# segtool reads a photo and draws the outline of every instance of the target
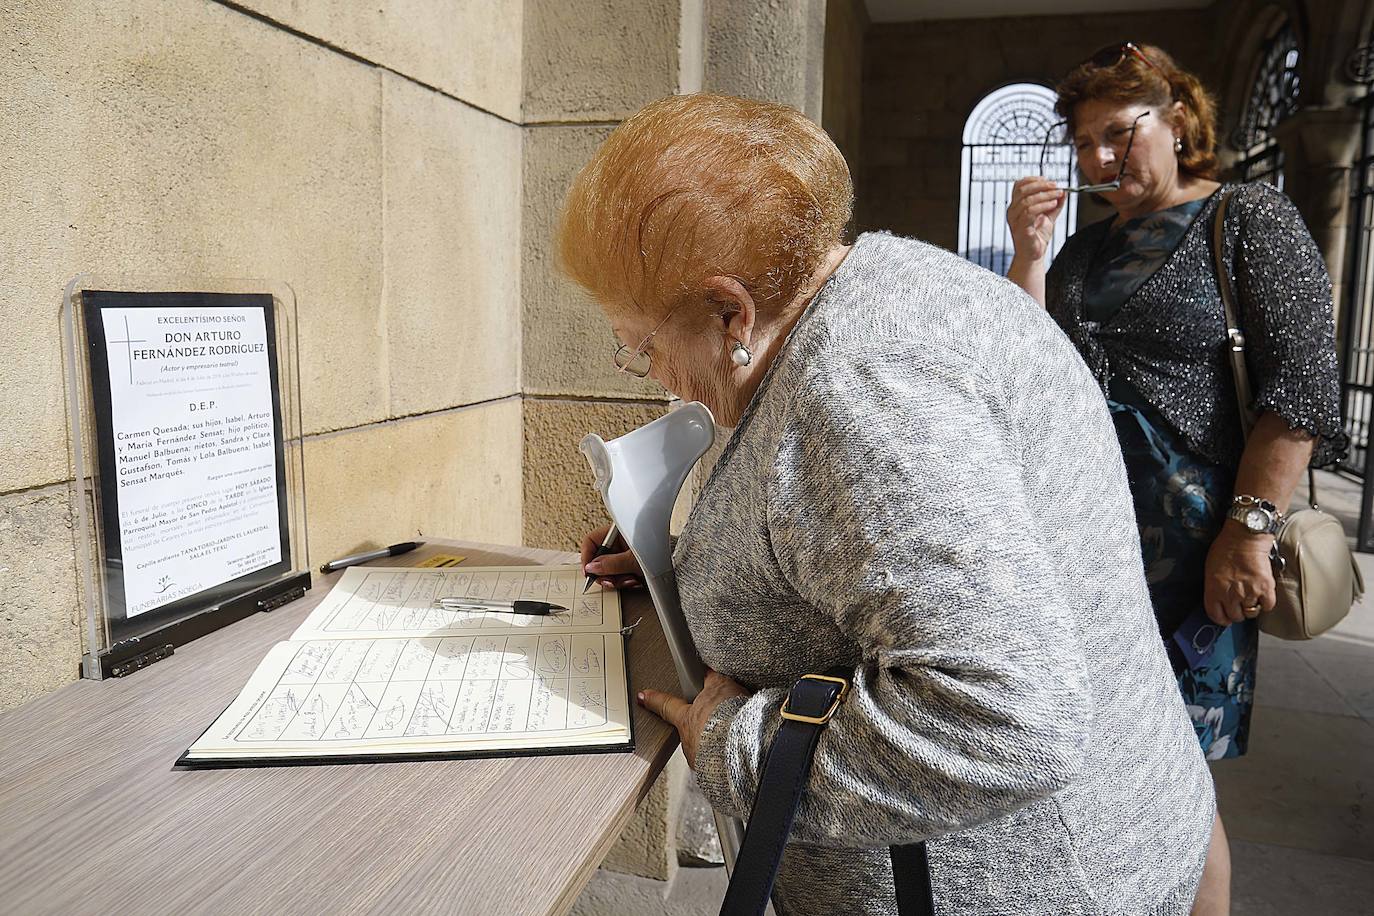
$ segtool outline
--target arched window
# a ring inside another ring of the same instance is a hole
[[[1055,93],[1038,84],[1021,83],[1005,86],[988,94],[977,104],[964,125],[960,206],[960,254],[972,261],[1005,276],[1013,251],[1005,215],[1016,180],[1039,171],[1043,151],[1046,155],[1046,171],[1053,176],[1067,173],[1072,149],[1058,142],[1046,149],[1046,140],[1059,121],[1054,111]],[[1055,231],[1053,251],[1057,252],[1076,226],[1077,199],[1070,194],[1066,213],[1060,215]]]
[[[1299,53],[1296,37],[1289,23],[1284,22],[1261,49],[1253,83],[1239,123],[1231,137],[1233,147],[1242,154],[1237,166],[1238,177],[1245,181],[1262,180],[1283,188],[1283,154],[1273,134],[1274,128],[1297,109],[1300,88],[1298,71]]]

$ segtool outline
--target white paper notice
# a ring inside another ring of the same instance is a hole
[[[282,561],[271,370],[264,310],[252,307],[118,308],[103,309],[104,334],[108,354],[112,431],[126,615],[132,617]]]

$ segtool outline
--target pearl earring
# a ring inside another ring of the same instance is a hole
[[[736,341],[731,351],[731,356],[732,360],[737,366],[744,367],[750,365],[752,358],[752,353],[742,342]]]
[[[1174,150],[1176,154],[1182,152],[1183,147],[1183,143],[1182,139],[1176,137],[1174,143]]]

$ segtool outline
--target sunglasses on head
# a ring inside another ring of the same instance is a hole
[[[1165,77],[1163,71],[1149,59],[1140,47],[1133,42],[1129,41],[1104,47],[1088,58],[1086,62],[1098,68],[1108,68],[1116,66],[1129,57],[1134,57],[1156,72],[1160,77]]]

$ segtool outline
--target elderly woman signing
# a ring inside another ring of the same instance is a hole
[[[641,701],[675,725],[705,796],[720,812],[747,817],[788,687],[801,675],[843,665],[853,670],[853,688],[821,737],[776,887],[779,914],[896,912],[888,845],[928,840],[934,897],[940,914],[1181,914],[1190,911],[1215,811],[1212,785],[1155,628],[1123,464],[1110,417],[1093,377],[1045,311],[1013,285],[933,246],[880,234],[841,244],[852,201],[848,168],[826,134],[791,108],[701,94],[657,101],[618,127],[581,173],[569,193],[559,237],[564,268],[599,301],[622,345],[616,363],[708,406],[733,433],[678,542],[675,561],[683,608],[702,658],[716,672],[692,703],[646,690]],[[603,576],[634,573],[628,554],[600,557],[587,571]]]

